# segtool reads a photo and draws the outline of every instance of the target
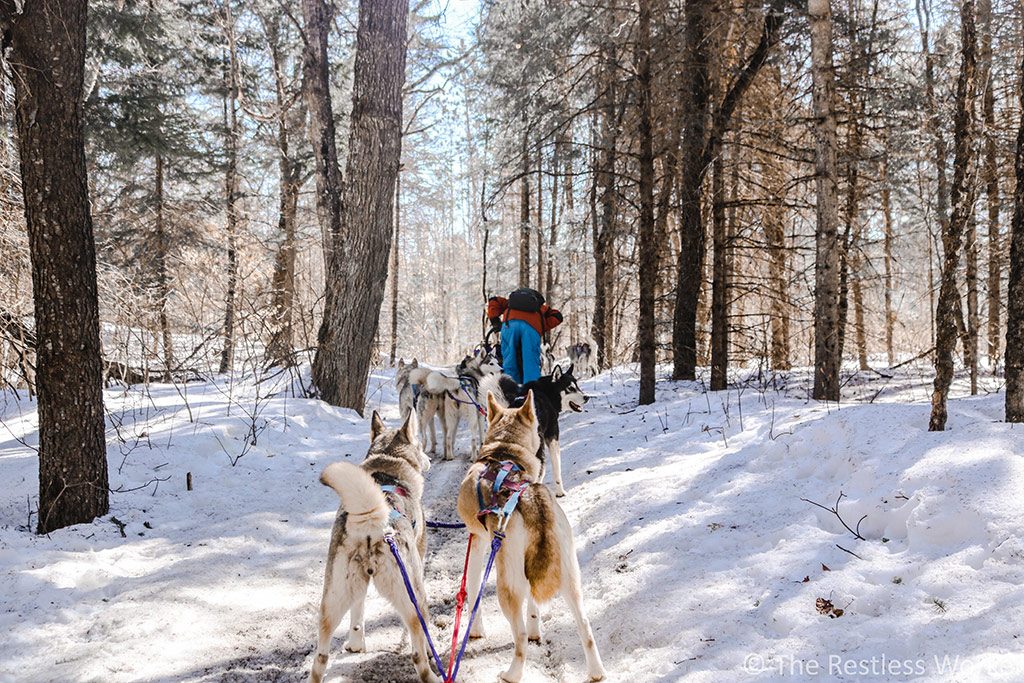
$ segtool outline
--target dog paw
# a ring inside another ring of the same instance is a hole
[[[519,683],[521,677],[517,677],[508,671],[506,671],[499,675],[498,680],[502,683]]]
[[[474,625],[469,634],[471,639],[481,639],[486,637],[486,630],[482,626]]]
[[[566,491],[560,486],[556,488],[555,493],[556,497],[565,497],[566,493]]]
[[[357,640],[351,639],[345,643],[344,648],[346,651],[356,653],[364,652],[366,648],[365,647],[365,641],[361,639]]]
[[[528,642],[539,644],[541,644],[542,639],[540,634],[536,634],[538,635],[532,635],[528,636]]]

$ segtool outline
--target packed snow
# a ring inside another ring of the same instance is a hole
[[[580,383],[592,398],[584,414],[563,415],[562,452],[568,495],[560,500],[575,528],[587,610],[611,681],[864,680],[1024,680],[1024,500],[1024,425],[1004,424],[997,380],[988,380],[986,396],[951,400],[949,432],[929,434],[926,376],[849,375],[842,405],[807,401],[807,375],[740,376],[730,391],[704,393],[701,383],[660,381],[655,405],[638,407],[635,369],[619,368]],[[368,442],[368,420],[316,400],[296,398],[285,376],[258,386],[243,381],[107,390],[111,512],[99,521],[34,536],[37,425],[33,403],[5,394],[0,444],[0,681],[269,681],[300,680],[308,674],[329,533],[338,500],[316,480],[323,466],[335,459],[361,460]],[[390,607],[371,591],[367,607],[367,653],[344,653],[347,619],[335,635],[328,680],[414,681],[407,637]],[[530,645],[524,681],[583,681],[583,654],[571,617],[559,598],[542,609],[543,643]],[[454,600],[466,548],[463,531],[430,531],[427,564],[432,636],[442,650],[450,643]],[[493,578],[484,605],[490,636],[470,643],[459,679],[493,681],[512,658],[511,634],[493,595]],[[427,518],[453,521],[455,489],[465,469],[469,439],[460,439],[458,460],[438,463],[427,473]],[[367,405],[397,424],[397,401],[390,371],[373,372]]]

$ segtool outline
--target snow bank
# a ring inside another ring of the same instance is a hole
[[[636,407],[636,376],[622,368],[582,384],[592,396],[587,412],[564,419],[562,449],[568,496],[562,500],[577,533],[586,601],[599,647],[613,681],[830,679],[849,680],[1024,680],[1020,610],[1024,601],[1024,501],[1024,427],[1003,424],[1001,394],[951,402],[950,432],[927,433],[927,403],[906,401],[908,391],[884,391],[875,403],[832,405],[809,403],[781,382],[704,395],[696,384],[662,382],[654,406]],[[7,399],[0,436],[0,608],[0,681],[86,680],[297,680],[307,673],[328,537],[338,499],[316,481],[321,468],[333,459],[362,459],[368,434],[367,422],[352,413],[307,400],[223,383],[107,392],[111,486],[111,516],[38,538],[27,527],[36,485],[35,415],[30,404]],[[414,679],[406,637],[391,609],[375,595],[367,607],[367,653],[342,652],[346,623],[338,631],[328,673],[333,680],[382,681]],[[530,646],[525,681],[577,681],[585,676],[581,648],[565,605],[558,599],[543,610],[544,643]],[[435,640],[447,643],[465,546],[462,533],[442,531],[431,534],[427,567]],[[484,603],[490,638],[470,644],[461,681],[493,680],[511,658],[510,634],[493,596]],[[454,492],[466,463],[438,463],[428,475],[428,517],[454,518]],[[389,373],[371,377],[370,403],[394,423],[398,411]],[[888,380],[877,378],[858,393],[869,401]],[[828,509],[837,505],[840,517],[864,539],[855,538]],[[184,489],[187,472],[193,475],[194,491]]]

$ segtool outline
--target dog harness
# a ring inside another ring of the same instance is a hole
[[[404,498],[408,498],[410,493],[393,477],[376,473],[373,476],[380,487],[390,508],[388,521],[392,525],[400,518],[406,516],[396,508],[398,497]],[[410,521],[414,529],[416,528],[415,520],[411,519]]]
[[[479,383],[475,378],[469,375],[459,375],[459,381],[461,390],[466,396],[468,400],[458,398],[449,391],[446,392],[449,398],[460,405],[473,405],[482,416],[486,417],[487,411],[478,402],[475,397],[478,391]]]
[[[498,462],[491,462],[478,479],[477,494],[479,511],[477,515],[479,519],[491,514],[497,515],[499,519],[499,530],[503,531],[518,504],[523,492],[532,482],[524,477],[525,472],[520,466],[509,460],[505,460]]]

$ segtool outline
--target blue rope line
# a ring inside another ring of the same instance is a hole
[[[433,642],[425,620],[418,603],[405,567],[393,537],[389,533],[383,537],[388,544],[392,553],[395,558],[401,573],[409,597],[415,609],[432,655],[436,664],[438,671],[443,675],[444,669]]]

